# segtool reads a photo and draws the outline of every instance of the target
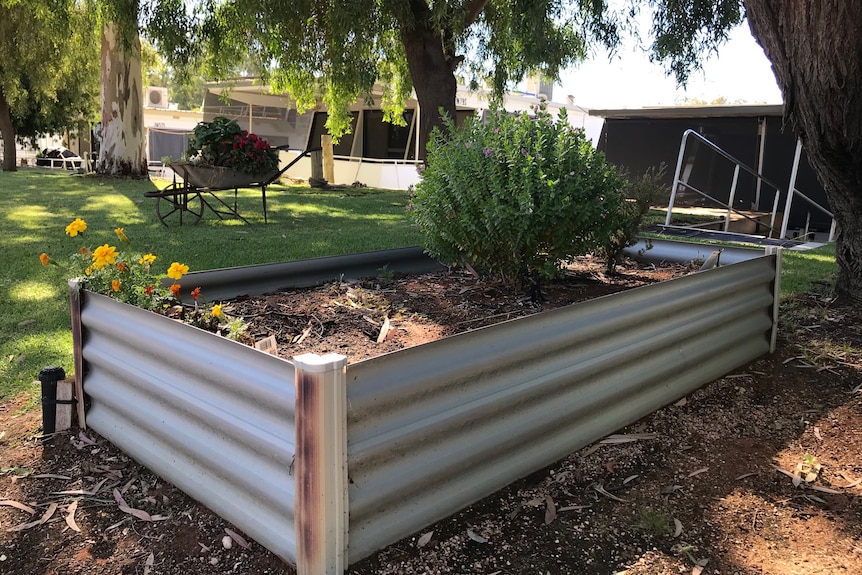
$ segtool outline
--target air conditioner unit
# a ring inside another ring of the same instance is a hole
[[[167,109],[169,104],[168,97],[168,89],[165,87],[155,87],[151,86],[146,88],[145,107],[148,107],[162,109]]]

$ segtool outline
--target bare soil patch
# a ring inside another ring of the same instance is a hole
[[[635,441],[591,445],[448,518],[385,549],[349,569],[351,575],[440,573],[629,575],[714,574],[765,575],[862,574],[862,310],[814,295],[784,305],[778,350],[619,431]],[[245,542],[236,529],[133,461],[95,433],[76,430],[40,440],[41,412],[22,410],[29,398],[25,395],[0,404],[0,573],[31,574],[131,575],[290,574],[295,572],[254,541]],[[234,302],[228,312],[249,318],[254,337],[276,333],[280,354],[342,352],[354,361],[468,329],[654,281],[690,270],[631,266],[615,278],[603,278],[599,261],[582,261],[565,281],[542,285],[543,302],[460,273],[404,278],[386,276]],[[793,472],[804,465],[814,475],[793,480]],[[114,489],[128,505],[124,511],[118,503]]]

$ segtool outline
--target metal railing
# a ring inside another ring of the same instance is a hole
[[[758,190],[755,204],[759,209],[761,184],[766,184],[775,190],[769,225],[765,227],[769,230],[768,238],[774,237],[776,230],[775,220],[777,216],[782,187],[765,177],[761,173],[734,157],[693,129],[688,129],[683,133],[665,222],[665,226],[670,226],[677,193],[681,188],[686,188],[728,210],[724,219],[724,231],[728,232],[733,213],[760,226],[765,225],[761,220],[752,217],[744,212],[733,207],[739,179],[740,171],[748,173],[758,181]],[[689,136],[693,136],[714,152],[734,164],[734,171],[728,199],[726,203],[690,184],[687,177],[681,176]],[[828,240],[833,242],[836,230],[835,215],[795,188],[802,146],[800,139],[797,144],[781,227],[777,237],[783,240],[786,236],[793,196],[797,196],[833,219]],[[703,224],[687,226],[688,227],[702,227]]]

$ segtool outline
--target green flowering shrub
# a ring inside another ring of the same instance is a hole
[[[509,283],[538,275],[552,277],[562,264],[577,256],[600,249],[620,227],[624,182],[606,161],[603,154],[596,152],[581,130],[570,126],[563,108],[556,120],[541,106],[534,109],[536,115],[511,115],[494,109],[487,120],[469,119],[457,130],[451,121],[447,122],[448,137],[436,132],[428,144],[427,163],[408,207],[425,237],[425,248],[433,256],[448,264],[470,264],[480,273],[499,276]]]
[[[608,239],[601,251],[606,259],[606,272],[610,274],[616,272],[616,267],[622,260],[623,250],[637,242],[637,234],[640,230],[645,215],[649,212],[650,208],[667,190],[667,186],[663,181],[666,165],[662,163],[656,168],[650,167],[639,177],[631,178],[625,173],[626,187],[624,193],[627,200],[620,205],[620,226]]]

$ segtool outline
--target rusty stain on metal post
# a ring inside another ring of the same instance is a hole
[[[342,575],[347,567],[347,523],[348,513],[347,490],[346,417],[346,356],[335,354],[320,356],[313,353],[294,357],[296,394],[296,487],[295,524],[297,539],[297,571],[299,575]]]
[[[82,292],[80,284],[76,278],[68,281],[70,301],[71,323],[73,342],[73,352],[75,397],[77,401],[77,416],[79,426],[83,429],[87,429],[86,423],[84,393],[83,388],[83,336],[81,316],[81,302]]]

